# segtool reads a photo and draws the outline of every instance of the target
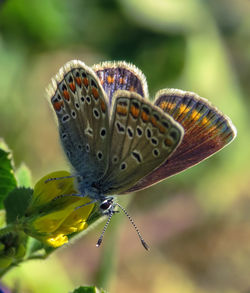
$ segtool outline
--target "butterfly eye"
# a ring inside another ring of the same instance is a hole
[[[113,199],[107,199],[103,201],[100,205],[100,209],[105,210],[109,209],[112,205],[113,203]]]

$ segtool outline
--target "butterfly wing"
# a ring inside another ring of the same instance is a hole
[[[182,139],[183,133],[183,128],[167,114],[136,93],[127,91],[119,91],[115,92],[113,101],[111,127],[111,140],[109,162],[109,167],[104,177],[97,183],[104,194],[116,194],[120,193],[134,185],[139,180],[161,165],[172,154],[179,144]]]
[[[200,97],[195,93],[172,89],[160,90],[156,95],[155,102],[154,104],[170,115],[184,127],[184,137],[180,145],[174,153],[165,163],[135,184],[128,192],[145,188],[157,182],[182,171],[198,163],[224,147],[234,139],[236,135],[236,130],[230,119],[224,115],[207,101],[206,99]]]
[[[131,64],[127,63],[123,61],[115,62],[111,62],[107,61],[100,64],[95,65],[92,67],[95,72],[99,78],[102,85],[109,98],[110,105],[112,105],[112,101],[114,93],[118,90],[126,90],[138,93],[143,97],[148,96],[148,91],[146,79],[143,73],[135,66]]]
[[[109,125],[109,115],[108,100],[106,94],[103,89],[98,78],[93,70],[80,61],[75,60],[69,62],[61,68],[58,74],[52,80],[51,84],[48,89],[48,95],[58,119],[60,139],[65,153],[76,172],[82,175],[86,180],[100,177],[105,173],[107,166],[109,151],[108,153]]]

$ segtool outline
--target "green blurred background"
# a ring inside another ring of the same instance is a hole
[[[24,161],[31,170],[34,182],[47,173],[57,170],[69,168],[60,147],[53,114],[45,97],[45,89],[51,78],[64,63],[72,59],[80,59],[90,66],[105,60],[123,60],[134,63],[144,72],[147,77],[151,99],[158,89],[170,87],[193,91],[208,99],[232,119],[238,130],[238,136],[232,144],[205,162],[148,189],[135,194],[121,197],[121,201],[125,206],[129,201],[128,209],[151,248],[149,254],[142,248],[134,231],[124,215],[115,216],[104,238],[103,246],[97,250],[95,245],[103,224],[75,243],[60,250],[46,261],[31,261],[13,270],[3,279],[4,283],[20,292],[68,292],[80,285],[94,284],[105,288],[112,292],[189,292],[250,292],[250,173],[249,169],[250,153],[249,146],[250,140],[248,116],[250,100],[250,2],[245,0],[73,0],[6,0],[0,2],[0,133],[14,153],[15,162],[18,167]]]

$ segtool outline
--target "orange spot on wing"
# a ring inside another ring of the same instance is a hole
[[[149,121],[149,116],[144,110],[143,112],[142,110],[141,117],[144,122]]]
[[[84,79],[82,80],[85,87],[88,87],[89,83],[88,79],[85,77],[86,78],[82,78]]]
[[[216,131],[217,133],[217,127],[215,125],[213,126],[209,129],[209,132],[213,132]]]
[[[76,88],[75,84],[72,82],[73,83],[69,83],[69,86],[72,91],[75,92]]]
[[[64,101],[59,101],[61,102],[55,102],[54,101],[53,106],[56,111],[60,111],[64,103],[62,102]]]
[[[81,78],[79,77],[75,77],[76,83],[79,85],[77,86],[81,86]]]
[[[125,116],[127,115],[127,108],[123,106],[117,105],[117,110],[116,108],[117,113]]]
[[[98,90],[94,87],[92,87],[92,93],[95,99],[97,99],[99,97],[99,93]]]
[[[114,79],[115,81],[114,76],[110,76],[110,74],[107,78],[107,82],[110,84],[114,83]]]
[[[67,101],[71,100],[70,99],[70,96],[68,91],[66,90],[64,90],[63,93],[64,96]]]
[[[166,138],[164,142],[166,146],[172,147],[171,146],[173,145],[173,141],[169,138]]]
[[[164,101],[160,104],[160,107],[164,110],[170,111],[174,109],[176,105],[177,104],[173,103]]]
[[[160,133],[164,134],[166,132],[166,128],[164,126],[160,125],[159,124],[158,128],[160,132]]]
[[[129,89],[129,91],[133,91],[131,92],[135,91],[134,85],[133,87],[132,85]]]
[[[205,117],[201,120],[201,124],[204,125],[208,123],[209,123],[209,119],[206,117]]]
[[[106,111],[106,106],[103,100],[101,100],[101,104],[100,102],[102,112],[105,113]]]
[[[137,118],[139,115],[139,108],[136,108],[136,107],[132,105],[130,109],[130,112],[134,118]]]
[[[164,110],[167,108],[168,104],[166,101],[164,101],[160,103],[160,108]]]
[[[155,117],[151,117],[151,120],[150,120],[153,126],[157,127],[157,122]]]
[[[120,76],[119,82],[120,84],[124,84],[125,83],[125,79],[121,77]]]
[[[101,86],[102,85],[104,84],[104,80],[102,79],[100,79]]]
[[[188,107],[184,104],[182,104],[179,109],[179,114],[187,114],[185,113],[189,112],[190,108]]]
[[[191,115],[191,119],[197,121],[199,119],[201,115],[198,111],[194,110]]]

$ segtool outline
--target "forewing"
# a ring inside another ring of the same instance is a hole
[[[80,61],[75,60],[69,62],[61,68],[58,74],[52,80],[51,84],[48,89],[48,94],[58,119],[59,132],[62,145],[68,159],[77,173],[83,175],[84,179],[91,178],[98,178],[104,174],[107,168],[108,156],[109,122],[109,113],[108,100],[106,94],[103,89],[98,78],[93,70]]]
[[[113,62],[108,62],[108,61],[93,66],[93,69],[96,73],[99,78],[102,85],[109,98],[110,105],[112,105],[112,101],[114,94],[117,90],[126,90],[138,93],[143,97],[148,97],[148,90],[145,76],[137,67],[131,64],[127,63],[123,61]]]
[[[207,101],[206,99],[200,97],[194,93],[171,89],[166,89],[158,92],[155,101],[155,105],[162,109],[164,112],[169,114],[184,127],[184,137],[179,147],[169,159],[162,165],[140,181],[132,188],[128,191],[133,191],[145,188],[157,182],[182,171],[196,164],[210,156],[221,149],[233,140],[236,135],[236,130],[230,119],[224,115]]]
[[[111,132],[111,141],[109,161],[109,167],[105,175],[98,183],[104,194],[118,194],[130,188],[139,180],[157,168],[169,158],[181,141],[183,134],[183,130],[181,126],[159,108],[155,106],[139,95],[133,92],[123,91],[117,91],[114,96],[114,101],[112,109]]]

